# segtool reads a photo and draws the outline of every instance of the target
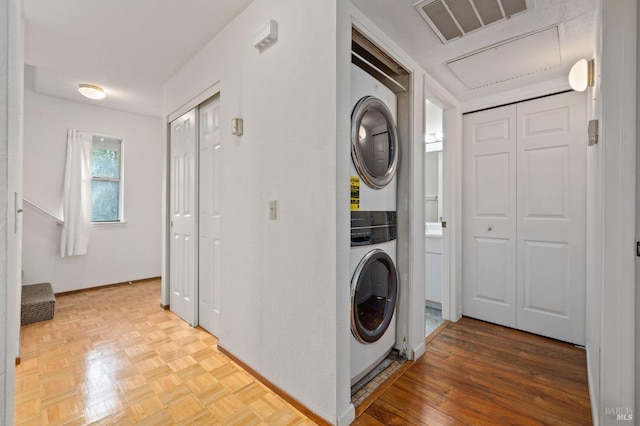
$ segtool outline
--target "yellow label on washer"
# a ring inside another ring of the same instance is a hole
[[[350,211],[356,211],[360,210],[360,178],[357,176],[350,176],[350,187],[351,191],[350,202]]]

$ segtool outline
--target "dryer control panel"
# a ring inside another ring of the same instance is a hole
[[[351,211],[351,247],[358,246],[378,244],[397,239],[397,216],[396,211]]]

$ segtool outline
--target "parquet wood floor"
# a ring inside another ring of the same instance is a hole
[[[156,280],[127,286],[111,287],[58,296],[54,320],[23,326],[21,334],[21,362],[16,368],[15,425],[124,425],[215,424],[260,425],[269,424],[310,425],[315,424],[217,350],[217,339],[202,329],[191,327],[172,313],[160,308],[160,281]]]
[[[459,322],[448,324],[426,347],[426,354],[418,360],[353,423],[360,426],[405,425],[586,425],[592,424],[587,378],[585,351],[572,345],[468,318],[462,318]]]

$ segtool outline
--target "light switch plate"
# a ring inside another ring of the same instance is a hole
[[[598,120],[594,119],[589,121],[588,126],[588,146],[592,146],[597,144],[598,142],[599,137]]]
[[[270,200],[269,203],[269,219],[272,220],[276,220],[277,218],[277,201],[275,200]]]

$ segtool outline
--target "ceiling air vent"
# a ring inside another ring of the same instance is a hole
[[[501,21],[524,11],[533,8],[533,0],[425,0],[414,4],[417,10],[444,44],[457,39],[491,24]]]

